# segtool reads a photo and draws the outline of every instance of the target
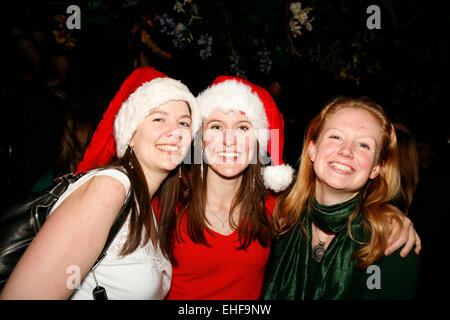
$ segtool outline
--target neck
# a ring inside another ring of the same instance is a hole
[[[168,174],[168,172],[164,172],[156,171],[149,169],[143,169],[147,184],[149,192],[151,199],[159,188],[163,181],[167,178]]]
[[[327,186],[324,186],[316,181],[315,186],[315,198],[318,203],[325,205],[333,205],[347,201],[351,199],[357,195],[359,191],[353,192],[341,192],[343,191],[333,189]]]
[[[242,175],[232,178],[225,178],[219,175],[211,169],[208,170],[206,180],[207,180],[206,201],[208,205],[214,207],[223,206],[230,207],[234,197],[238,190],[242,180]]]

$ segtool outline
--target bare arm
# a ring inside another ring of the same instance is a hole
[[[67,273],[70,266],[78,266],[81,272],[80,281],[84,278],[102,250],[113,222],[120,210],[126,197],[126,190],[119,181],[111,177],[105,176],[98,176],[90,179],[67,197],[48,219],[34,239],[16,266],[0,295],[0,299],[68,299],[75,290],[65,285],[71,273]]]

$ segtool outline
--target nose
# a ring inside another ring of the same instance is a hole
[[[175,137],[177,140],[181,140],[182,138],[182,132],[178,126],[178,123],[175,121],[169,121],[167,124],[166,136],[170,137],[171,136]]]
[[[226,129],[224,132],[224,136],[223,141],[225,146],[230,147],[228,146],[233,146],[235,143],[235,135],[234,130],[230,129]]]
[[[353,157],[353,150],[351,144],[347,142],[343,142],[345,143],[342,143],[338,151],[338,154],[343,156],[344,157]]]

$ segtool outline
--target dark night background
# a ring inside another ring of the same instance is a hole
[[[209,85],[216,76],[224,74],[239,75],[258,85],[266,87],[272,94],[285,118],[285,161],[296,168],[305,126],[332,98],[340,95],[369,96],[385,108],[393,121],[402,123],[410,129],[422,151],[421,179],[416,195],[414,209],[409,211],[423,242],[424,261],[435,252],[432,243],[443,243],[444,223],[449,212],[443,201],[448,195],[448,151],[450,138],[447,113],[450,89],[448,73],[450,44],[449,38],[450,13],[448,4],[432,1],[354,1],[346,0],[332,1],[302,0],[302,8],[313,8],[308,14],[313,30],[301,29],[301,36],[295,38],[289,27],[292,15],[288,8],[291,1],[273,0],[204,0],[178,1],[110,0],[72,1],[1,1],[1,45],[2,49],[0,99],[2,125],[0,129],[0,181],[5,201],[11,201],[27,193],[39,177],[58,165],[58,154],[66,116],[72,113],[96,125],[124,79],[136,66],[150,65],[173,78],[182,80],[196,94]],[[424,268],[419,298],[441,297],[437,283],[443,282],[435,271],[436,266],[428,262]],[[70,16],[65,10],[74,3],[81,8],[81,30],[70,30],[55,17],[59,15],[64,19]],[[381,10],[381,30],[369,30],[366,26],[367,6],[377,4]],[[185,28],[174,28],[180,22]]]

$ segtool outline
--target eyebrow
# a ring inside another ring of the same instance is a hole
[[[169,116],[170,115],[166,112],[161,110],[153,110],[149,112],[148,116],[152,116],[151,115],[159,113],[165,116]],[[191,115],[187,114],[184,114],[178,118],[187,118],[191,119]]]
[[[253,124],[248,120],[241,120],[237,123],[239,124],[244,123],[251,125]]]
[[[208,125],[213,122],[218,122],[223,123],[223,121],[221,120],[216,119],[212,119],[210,120],[205,124]]]
[[[222,120],[216,119],[212,119],[210,120],[205,124],[208,125],[213,122],[217,122],[224,123],[224,121]],[[248,120],[240,120],[236,123],[238,124],[245,123],[251,125],[253,124]]]
[[[323,133],[327,133],[328,131],[333,130],[341,132],[343,132],[343,131],[337,128],[330,128],[326,129]],[[362,137],[358,137],[364,139],[364,138],[368,138],[374,140],[377,145],[377,139],[371,136],[360,136]]]

